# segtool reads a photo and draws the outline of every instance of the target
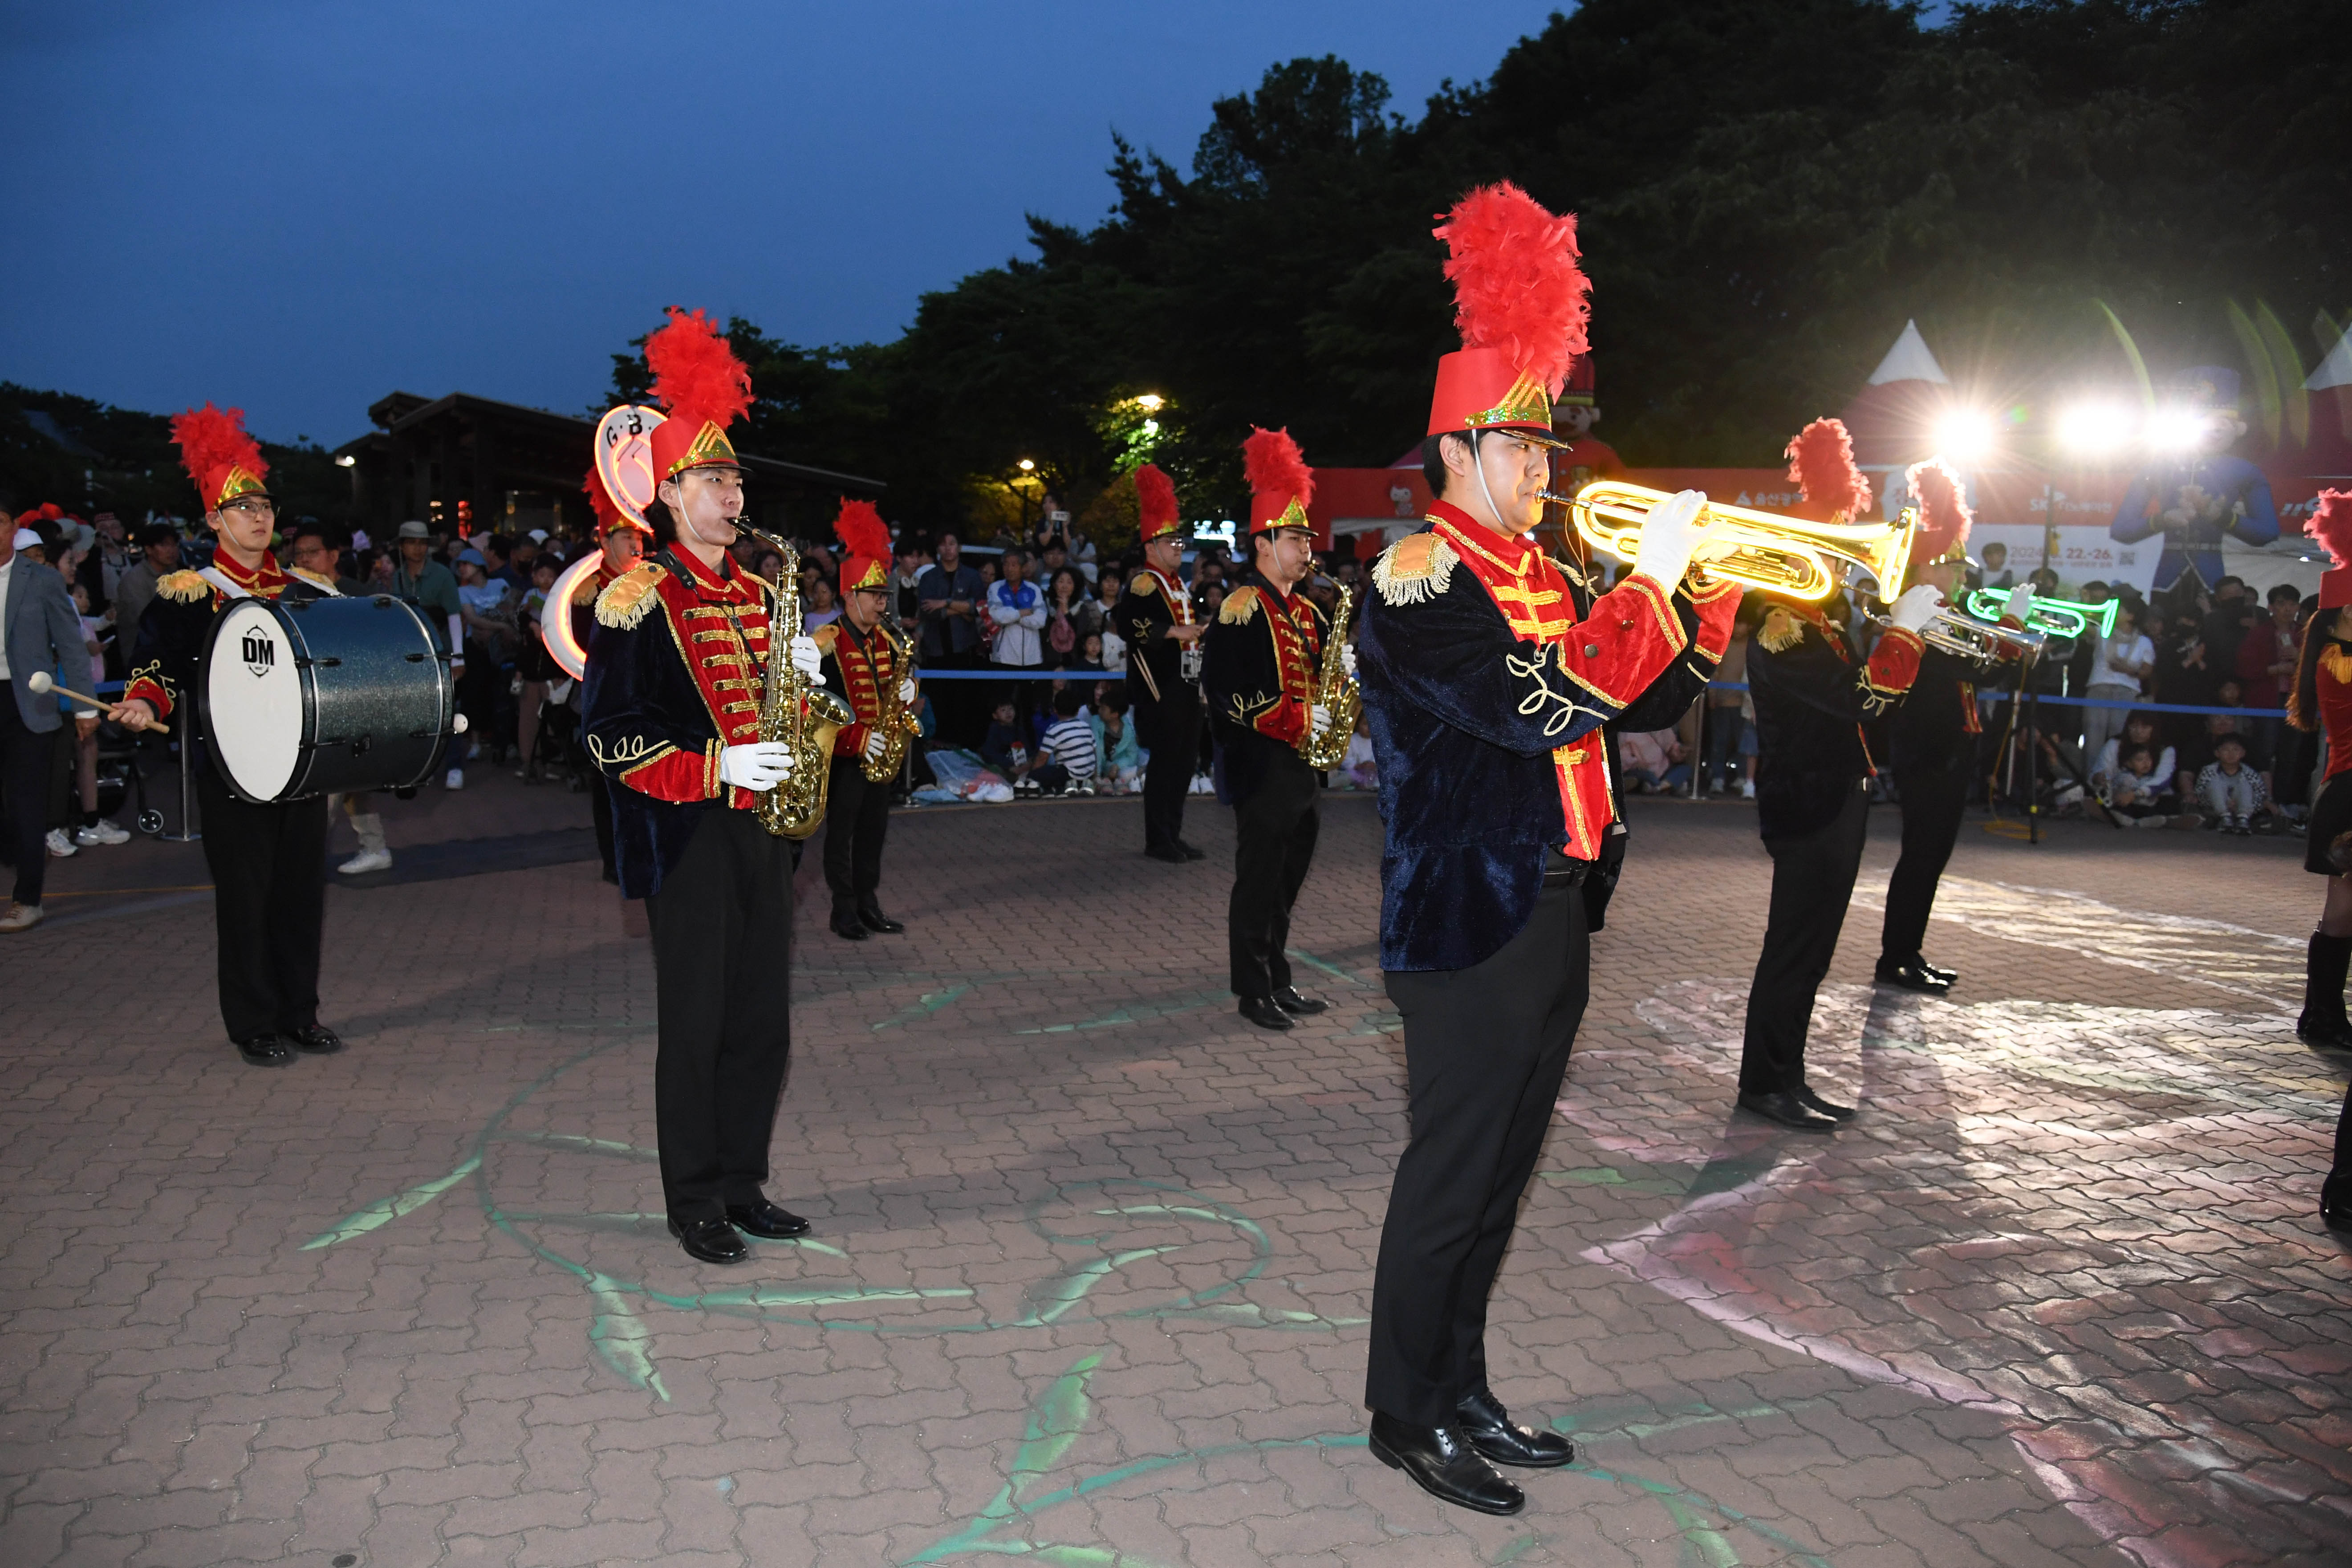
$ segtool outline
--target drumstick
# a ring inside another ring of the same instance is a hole
[[[55,691],[58,695],[91,705],[103,712],[119,705],[114,703],[57,685],[52,676],[45,671],[36,671],[26,678],[27,688],[38,696]],[[169,735],[169,726],[160,720],[151,720],[148,729]]]

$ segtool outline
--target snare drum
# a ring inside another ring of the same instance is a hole
[[[271,804],[336,793],[413,787],[432,776],[457,726],[455,689],[446,651],[422,614],[400,598],[381,596],[235,601],[215,619],[203,668],[200,705],[210,754],[232,793],[251,804]]]

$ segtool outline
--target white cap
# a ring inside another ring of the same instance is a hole
[[[16,550],[43,547],[42,536],[30,528],[18,528],[13,536],[12,549]]]

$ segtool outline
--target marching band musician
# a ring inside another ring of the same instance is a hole
[[[331,1054],[344,1043],[317,1019],[328,810],[324,796],[260,805],[239,800],[217,772],[200,730],[205,648],[215,616],[234,600],[333,596],[332,581],[279,565],[270,549],[276,510],[266,488],[268,466],[237,411],[206,405],[174,418],[172,430],[217,542],[210,566],[164,575],[141,619],[122,700],[108,716],[132,731],[174,717],[175,738],[184,746],[201,814],[203,851],[215,885],[219,1001],[226,1030],[247,1064],[285,1066],[299,1053]]]
[[[824,656],[824,684],[847,701],[857,719],[837,735],[831,767],[823,864],[832,900],[830,928],[835,936],[857,942],[873,933],[895,934],[906,928],[879,910],[877,892],[894,779],[875,784],[865,775],[867,760],[884,755],[888,744],[887,725],[910,709],[916,693],[912,668],[902,668],[900,646],[882,625],[891,591],[892,550],[887,526],[871,501],[845,499],[834,528],[845,550],[840,571],[842,616],[816,629],[814,640]],[[884,700],[895,693],[894,709]]]
[[[1827,1133],[1854,1112],[1817,1094],[1807,1082],[1803,1058],[1813,1001],[1832,963],[1866,840],[1870,783],[1876,771],[1863,728],[1899,704],[1917,676],[1924,642],[1920,633],[1938,609],[1938,589],[1924,583],[1907,587],[1890,611],[1893,623],[1867,660],[1858,660],[1843,627],[1817,604],[1787,600],[1774,603],[1752,637],[1747,664],[1759,734],[1758,819],[1773,869],[1767,929],[1748,1000],[1738,1100],[1739,1107],[1790,1128]],[[1844,429],[1837,425],[1827,446],[1806,449],[1815,458],[1793,471],[1810,509],[1829,509],[1832,521],[1849,521],[1872,505],[1870,482],[1853,466]]]
[[[1507,183],[1470,193],[1435,232],[1447,242],[1465,347],[1440,361],[1423,458],[1439,498],[1423,531],[1395,542],[1379,558],[1359,638],[1362,699],[1377,757],[1385,833],[1381,966],[1403,1026],[1411,1129],[1388,1205],[1374,1283],[1367,1390],[1372,1452],[1444,1501],[1493,1514],[1519,1512],[1525,1495],[1493,1467],[1557,1468],[1573,1458],[1567,1439],[1516,1424],[1488,1386],[1484,1342],[1487,1301],[1560,1088],[1589,987],[1587,883],[1615,816],[1601,729],[1696,646],[1679,696],[1685,707],[1727,645],[1739,594],[1728,581],[1675,595],[1706,535],[1702,495],[1684,491],[1648,514],[1633,573],[1577,619],[1568,582],[1529,540],[1541,516],[1554,437],[1549,398],[1584,343],[1586,279],[1577,266],[1573,216],[1556,218]]]
[[[1923,651],[1911,689],[1887,722],[1887,743],[1902,817],[1902,850],[1887,888],[1876,981],[1937,996],[1949,991],[1958,975],[1926,962],[1922,951],[1939,878],[1956,845],[1975,770],[1982,731],[1975,684],[1994,671],[1994,664],[1931,647]],[[1909,581],[1932,587],[1948,603],[1955,597],[1969,564],[1964,547],[1973,521],[1956,476],[1938,459],[1932,458],[1907,470],[1908,491],[1919,503],[1923,522],[1914,538]],[[1821,420],[1797,438],[1801,446],[1819,426],[1837,423]]]
[[[573,589],[569,609],[554,612],[570,614],[574,646],[583,651],[590,646],[595,626],[594,604],[606,587],[637,565],[651,530],[624,511],[613,500],[599,471],[592,461],[583,486],[594,517],[599,555],[596,565],[584,574]],[[604,881],[618,885],[610,782],[600,769],[590,780],[588,794]],[[584,706],[584,690],[574,689],[574,708]]]
[[[2315,611],[2305,626],[2287,720],[2300,731],[2324,731],[2327,743],[2326,775],[2311,806],[2304,868],[2326,878],[2321,918],[2307,942],[2305,991],[2295,1032],[2309,1046],[2330,1050],[2352,1050],[2352,1019],[2347,1019],[2345,994],[2347,972],[2352,970],[2352,493],[2323,489],[2305,531],[2328,552],[2332,564],[2321,575]],[[2352,1232],[2352,1085],[2348,1085],[2339,1111],[2330,1173],[2323,1182],[2320,1212],[2323,1223],[2334,1231]]]
[[[624,896],[646,899],[656,968],[658,1033],[656,1090],[660,1168],[669,1229],[690,1257],[723,1265],[748,1255],[741,1233],[780,1240],[805,1234],[808,1225],[764,1195],[771,1132],[787,1065],[793,843],[763,828],[756,814],[761,795],[792,773],[788,743],[759,741],[759,711],[771,637],[787,636],[792,666],[804,680],[817,679],[821,657],[814,641],[771,623],[772,590],[729,554],[744,506],[741,467],[725,428],[751,405],[749,373],[705,316],[675,310],[644,351],[667,418],[651,435],[659,551],[602,591],[587,657],[583,741],[612,787],[617,864]]]
[[[1196,622],[1191,594],[1179,578],[1183,541],[1173,482],[1157,466],[1146,463],[1134,471],[1145,565],[1129,578],[1113,615],[1127,648],[1127,688],[1140,742],[1150,751],[1143,792],[1146,855],[1177,865],[1206,858],[1181,837],[1184,808],[1197,763],[1201,724],[1200,641],[1205,628]]]
[[[1244,443],[1244,468],[1253,493],[1250,525],[1254,561],[1202,638],[1202,686],[1215,729],[1221,791],[1235,809],[1235,876],[1228,910],[1230,979],[1241,1016],[1264,1029],[1288,1030],[1292,1015],[1319,1015],[1328,1005],[1296,990],[1286,952],[1291,909],[1310,867],[1318,833],[1322,777],[1297,751],[1299,742],[1329,721],[1315,697],[1324,640],[1335,634],[1318,605],[1297,590],[1312,564],[1313,531],[1303,507],[1313,498],[1313,474],[1287,432],[1255,429]]]

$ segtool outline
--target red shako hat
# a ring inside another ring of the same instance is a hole
[[[171,435],[181,450],[183,465],[197,486],[205,513],[217,511],[229,501],[247,495],[268,496],[265,482],[268,468],[256,440],[244,430],[241,409],[220,410],[209,402],[201,409],[186,411],[171,421]]]
[[[646,339],[644,355],[654,375],[653,395],[664,407],[667,417],[650,436],[651,458],[657,482],[694,467],[741,467],[725,428],[748,410],[752,401],[749,372],[714,323],[701,312],[670,307],[667,322]]]
[[[1586,351],[1590,282],[1580,268],[1574,216],[1555,217],[1514,184],[1505,182],[1474,190],[1460,199],[1433,233],[1449,246],[1444,273],[1455,287],[1457,324],[1465,346],[1440,360],[1427,434],[1503,428],[1550,441],[1550,396],[1559,391],[1576,357]]]
[[[1313,470],[1306,464],[1300,447],[1286,430],[1270,431],[1255,426],[1244,443],[1244,472],[1253,492],[1249,525],[1252,536],[1286,528],[1313,530],[1304,508],[1313,498],[1315,485]]]
[[[614,501],[596,467],[592,462],[582,488],[588,497],[595,520],[594,537],[600,541],[617,529],[625,529],[650,535],[650,529],[621,510]]]
[[[1554,399],[1555,405],[1595,406],[1597,403],[1596,375],[1592,354],[1588,352],[1579,354],[1572,363],[1562,389]]]
[[[838,575],[843,594],[860,589],[887,587],[893,555],[888,527],[874,504],[867,500],[844,498],[834,525],[835,533],[845,552]]]
[[[2326,611],[2352,605],[2352,492],[2324,489],[2318,493],[2314,512],[2303,531],[2327,550],[2335,564],[2322,574],[2318,593],[2320,608]]]
[[[1854,521],[1869,510],[1873,503],[1871,484],[1854,462],[1849,432],[1838,418],[1818,418],[1805,426],[1786,448],[1790,480],[1798,486],[1803,497],[1802,511],[1811,521]]]
[[[1964,489],[1958,475],[1939,458],[1930,458],[1906,469],[1906,485],[1919,510],[1919,521],[1914,535],[1909,563],[1911,568],[1966,559],[1965,545],[1974,520],[1964,498]]]
[[[1177,532],[1181,527],[1179,503],[1171,479],[1154,464],[1142,463],[1132,475],[1138,500],[1140,538],[1143,543]]]

